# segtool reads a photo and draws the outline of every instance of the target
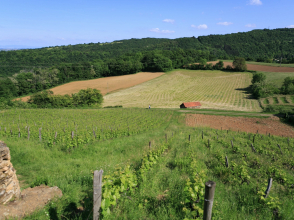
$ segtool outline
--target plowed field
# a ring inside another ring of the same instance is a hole
[[[71,82],[51,89],[49,89],[55,93],[53,94],[63,95],[67,94],[71,95],[71,94],[79,92],[79,90],[84,89],[91,88],[100,90],[103,95],[115,91],[131,87],[142,83],[158,77],[164,74],[165,73],[159,72],[142,72],[140,73],[128,75],[118,76],[102,78],[90,80],[82,81]],[[23,101],[27,101],[28,100],[30,96],[27,96],[20,99]]]
[[[247,64],[247,69],[250,70],[258,71],[271,72],[294,72],[294,68],[290,67],[281,67],[271,66],[257,65],[251,64]],[[228,65],[232,66],[232,62],[224,62],[224,66],[226,67]],[[218,62],[219,61],[214,61],[212,62],[207,62],[214,64]]]
[[[287,137],[294,137],[294,131],[292,127],[282,123],[280,121],[277,117],[263,119],[257,118],[234,117],[224,116],[207,115],[199,114],[186,114],[186,123],[188,126],[197,127],[201,126],[210,127],[216,129],[240,131],[255,133],[258,131],[259,134],[268,134]]]

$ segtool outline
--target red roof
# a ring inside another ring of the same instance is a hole
[[[196,107],[201,106],[200,102],[187,102],[182,104],[186,107]]]

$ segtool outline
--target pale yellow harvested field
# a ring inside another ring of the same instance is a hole
[[[139,85],[104,96],[104,106],[123,105],[123,107],[138,107],[147,108],[149,104],[153,107],[158,108],[178,108],[182,102],[200,101],[203,108],[225,109],[229,110],[252,111],[261,111],[258,101],[254,99],[249,99],[248,96],[243,89],[248,87],[251,83],[252,74],[248,73],[227,73],[219,71],[204,71],[198,70],[194,71],[190,70],[177,70]]]
[[[74,93],[78,93],[81,89],[88,89],[86,88],[98,89],[104,95],[111,92],[131,87],[155,78],[160,76],[164,74],[163,72],[141,72],[141,73],[126,75],[101,78],[91,80],[79,81],[72,82],[49,89],[55,94],[58,95],[63,95],[67,94],[70,95]],[[27,101],[30,97],[31,96],[27,96],[20,99],[23,101]]]

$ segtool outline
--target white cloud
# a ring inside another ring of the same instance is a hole
[[[209,27],[205,24],[202,24],[198,26],[194,25],[191,25],[191,27],[199,29],[206,29]]]
[[[153,32],[158,33],[168,34],[175,33],[175,31],[167,30],[161,30],[158,28],[154,28],[149,31]]]
[[[164,19],[163,22],[174,24],[175,20],[171,19]]]
[[[287,27],[289,28],[294,28],[294,25],[290,25],[290,26]]]
[[[257,26],[254,24],[248,24],[244,26],[250,28],[255,28]]]
[[[222,25],[226,26],[234,24],[231,22],[220,22],[216,24],[221,25]]]
[[[261,0],[250,0],[250,3],[248,4],[253,5],[262,5],[262,4]]]

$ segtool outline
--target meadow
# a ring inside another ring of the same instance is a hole
[[[290,138],[224,130],[218,130],[205,127],[188,127],[185,123],[186,113],[162,109],[114,109],[36,110],[7,110],[1,112],[0,121],[1,128],[0,137],[10,148],[13,163],[23,188],[36,186],[42,184],[59,187],[63,193],[63,198],[49,202],[45,208],[37,211],[24,219],[92,219],[93,170],[104,169],[102,208],[102,219],[192,219],[201,218],[203,211],[204,183],[209,180],[215,181],[217,185],[213,209],[213,219],[292,219],[294,184],[293,172],[294,140]],[[264,199],[264,192],[269,177],[273,178],[273,185],[268,198]],[[28,140],[28,127],[30,127],[31,135]],[[39,131],[40,126],[42,138],[40,140]],[[75,137],[71,137],[73,130]],[[152,144],[149,149],[149,140]],[[227,155],[228,166],[225,159]]]
[[[243,73],[216,71],[188,70],[175,70],[157,78],[133,87],[104,96],[104,106],[115,105],[123,105],[123,107],[135,107],[146,108],[149,104],[153,107],[158,108],[179,108],[179,105],[184,102],[200,101],[203,108],[220,109],[243,111],[261,111],[258,101],[250,98],[250,94],[248,94],[248,88],[251,83],[252,73]]]

